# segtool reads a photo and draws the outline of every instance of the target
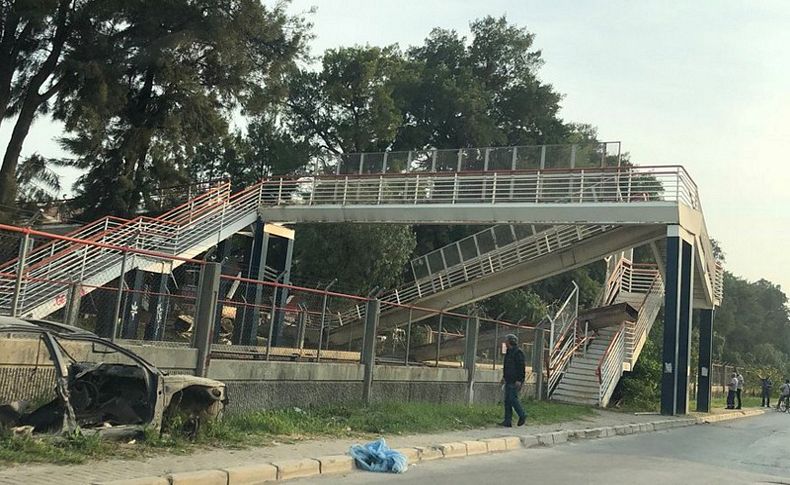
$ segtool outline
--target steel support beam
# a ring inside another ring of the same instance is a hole
[[[688,393],[691,356],[692,324],[692,301],[694,278],[694,246],[683,240],[681,259],[681,284],[678,333],[677,396],[676,413],[683,415],[688,414],[688,404],[689,398]]]
[[[668,226],[667,236],[665,293],[661,391],[661,414],[666,415],[686,414],[687,410],[688,365],[689,365],[691,314],[691,303],[693,272],[693,243],[684,240],[686,233],[678,226]]]
[[[363,400],[366,404],[370,404],[372,397],[372,390],[373,378],[376,356],[376,350],[377,331],[380,309],[380,301],[376,299],[368,301],[366,307],[366,314],[364,346],[362,350],[362,362],[364,366]]]
[[[479,317],[470,318],[466,319],[466,330],[465,332],[466,346],[464,357],[464,366],[467,371],[467,390],[466,395],[468,406],[474,403],[474,388],[475,376],[477,357],[478,339],[480,322]]]
[[[216,316],[216,308],[219,295],[219,285],[221,273],[221,266],[217,263],[207,263],[202,268],[199,281],[195,316],[194,320],[192,346],[198,350],[197,358],[196,375],[202,377],[207,376],[210,354],[210,348],[212,343],[214,330],[214,320]]]
[[[711,388],[712,356],[713,346],[712,348],[713,338],[714,310],[710,309],[702,309],[700,313],[699,346],[698,383],[697,388],[696,411],[701,412],[710,412]]]
[[[145,272],[138,269],[131,272],[132,285],[131,290],[126,296],[126,305],[124,315],[122,331],[122,338],[127,339],[136,339],[138,332],[141,310],[142,312],[142,293],[145,280]]]
[[[289,292],[287,287],[282,287],[279,292],[276,306],[277,308],[274,321],[273,340],[273,345],[276,346],[280,345],[283,335],[283,325],[286,312],[285,308],[288,301]],[[293,251],[294,243],[294,239],[286,239],[287,243],[287,247],[284,264],[281,274],[283,284],[290,285],[290,279]]]
[[[260,321],[260,310],[263,300],[263,285],[247,283],[245,291],[245,301],[253,307],[246,306],[243,313],[241,325],[234,325],[233,344],[252,345],[256,344],[256,338]],[[260,217],[254,224],[253,242],[248,263],[247,278],[262,281],[265,275],[265,268],[269,242],[269,235],[264,230],[265,223]]]
[[[153,296],[149,304],[150,316],[149,322],[145,329],[144,339],[152,341],[161,341],[164,337],[165,327],[169,305],[169,283],[171,276],[169,272],[163,272],[157,275],[158,282],[156,292]]]

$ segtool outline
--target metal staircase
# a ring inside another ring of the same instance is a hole
[[[15,313],[23,317],[44,318],[65,305],[67,288],[54,282],[72,281],[80,283],[84,295],[114,280],[126,271],[137,269],[154,272],[169,272],[184,262],[182,260],[161,258],[162,254],[179,258],[193,258],[255,221],[262,198],[262,184],[257,184],[231,195],[230,182],[221,182],[214,185],[198,196],[158,217],[139,217],[129,220],[113,217],[105,217],[87,225],[68,235],[71,241],[57,240],[34,248],[27,254],[23,272],[24,278]],[[0,313],[12,314],[13,289],[4,285],[0,290]],[[15,274],[20,270],[18,259],[0,266],[0,273]],[[76,240],[90,241],[97,244],[88,246]],[[122,248],[135,249],[135,254],[127,254]]]
[[[562,375],[557,377],[556,387],[549,387],[549,396],[555,400],[580,404],[607,406],[612,394],[624,371],[630,371],[637,361],[651,328],[663,304],[664,290],[660,273],[654,265],[636,265],[622,257],[607,281],[604,303],[609,304],[626,302],[638,309],[637,321],[626,321],[617,326],[598,329],[588,345],[577,347],[566,368],[562,368]],[[557,359],[556,351],[551,354],[553,359]]]

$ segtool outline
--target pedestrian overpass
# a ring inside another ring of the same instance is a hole
[[[448,310],[644,245],[651,245],[659,259],[666,252],[666,260],[659,263],[665,295],[665,344],[662,409],[665,414],[686,413],[691,308],[703,309],[702,368],[709,359],[712,315],[721,298],[721,276],[706,227],[697,186],[682,166],[620,166],[603,150],[584,151],[573,144],[563,148],[569,156],[558,164],[546,156],[552,147],[481,148],[350,155],[324,164],[332,173],[318,169],[303,177],[273,177],[233,194],[228,183],[221,184],[157,218],[141,217],[129,221],[107,217],[78,230],[71,237],[98,241],[103,247],[87,247],[62,241],[34,249],[21,263],[30,277],[23,288],[14,289],[8,280],[0,284],[0,311],[41,319],[65,305],[64,290],[45,282],[69,278],[86,283],[84,291],[91,291],[134,269],[161,272],[171,272],[178,259],[165,268],[160,260],[138,255],[128,260],[112,247],[125,246],[187,258],[196,257],[254,222],[299,224],[329,222],[412,224],[494,224],[493,234],[511,231],[512,240],[482,249],[483,234],[438,250],[442,265],[426,265],[427,272],[381,298],[398,303],[416,303],[427,310]],[[357,308],[330,334],[332,342],[348,341],[363,315]],[[382,329],[404,323],[404,311],[395,309],[381,315]],[[19,259],[0,266],[0,273],[12,274],[20,265]],[[575,351],[562,355],[564,370],[573,359]],[[607,338],[610,346],[625,332],[615,332]],[[517,234],[517,228],[530,227],[528,234]]]

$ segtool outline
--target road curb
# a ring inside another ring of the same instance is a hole
[[[501,437],[445,443],[436,445],[408,447],[397,449],[407,457],[410,465],[440,459],[499,453],[540,446],[549,447],[576,441],[605,438],[662,431],[682,427],[726,421],[765,414],[765,410],[749,409],[721,414],[658,420],[653,422],[561,431],[531,435]],[[200,484],[255,485],[299,478],[307,478],[325,475],[348,473],[355,470],[351,457],[344,455],[329,455],[320,457],[290,460],[224,469],[203,470],[192,472],[175,473],[165,476],[148,477],[108,482],[94,482],[93,485],[163,485]]]

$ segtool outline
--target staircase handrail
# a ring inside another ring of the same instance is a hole
[[[596,370],[599,386],[599,405],[608,399],[606,395],[611,393],[616,382],[622,374],[623,366],[623,362],[625,358],[625,322],[623,322],[617,331],[613,336],[606,350],[599,359]]]

